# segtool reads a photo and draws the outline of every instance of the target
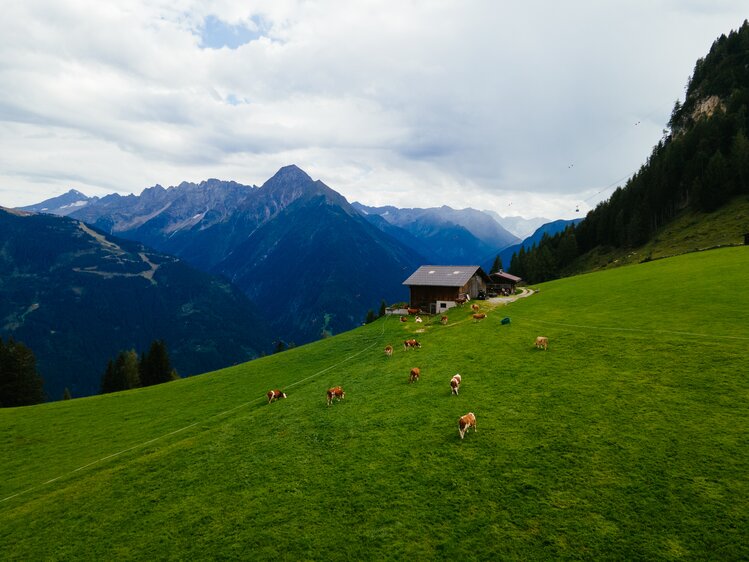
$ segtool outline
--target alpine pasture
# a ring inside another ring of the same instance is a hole
[[[0,411],[0,551],[5,559],[413,559],[749,559],[749,293],[746,289],[749,247],[695,253],[541,284],[539,293],[506,306],[479,303],[487,318],[474,323],[469,306],[450,310],[447,326],[434,316],[419,324],[386,318],[341,335],[231,368],[155,387],[96,397]],[[456,420],[468,411],[476,413],[477,430],[460,439]],[[326,389],[342,385],[346,399],[326,407]],[[267,404],[266,391],[278,388],[289,398]],[[459,396],[451,395],[450,380],[458,372],[463,377]],[[402,341],[416,337],[423,348],[404,350]],[[548,336],[548,351],[534,347],[535,337]],[[408,384],[412,367],[420,368],[420,381]],[[395,347],[391,358],[383,352],[388,343]]]

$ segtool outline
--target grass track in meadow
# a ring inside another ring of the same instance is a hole
[[[472,322],[468,308],[450,311],[450,326],[428,323],[421,335],[416,324],[382,320],[343,335],[244,365],[150,389],[0,412],[0,497],[34,488],[0,504],[0,549],[11,559],[66,558],[198,558],[233,557],[305,559],[494,559],[498,558],[733,559],[748,558],[749,360],[749,293],[744,290],[749,253],[744,247],[690,255],[543,284],[540,294],[491,311],[485,321]],[[72,474],[77,467],[191,424],[197,425]],[[456,418],[470,410],[476,412],[478,431],[458,439]],[[326,408],[324,389],[342,383],[347,399]],[[267,406],[263,394],[271,387],[288,388],[288,399]],[[450,396],[449,379],[458,371],[464,376],[460,396]],[[401,340],[416,334],[424,349],[403,351]],[[537,334],[551,339],[548,353],[532,347]],[[423,379],[410,385],[407,376],[411,367],[420,366]],[[396,348],[390,360],[381,351],[387,342]],[[356,357],[334,369],[324,370],[357,353]],[[505,314],[513,319],[509,326],[498,325]]]

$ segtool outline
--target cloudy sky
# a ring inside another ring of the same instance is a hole
[[[372,205],[472,207],[528,217],[569,218],[582,215],[638,169],[661,137],[676,99],[681,98],[697,57],[704,56],[717,36],[739,27],[749,13],[745,0],[530,0],[526,2],[495,0],[282,0],[233,1],[153,0],[13,0],[4,4],[0,30],[0,205],[10,207],[34,203],[75,188],[89,195],[140,193],[145,187],[216,178],[260,185],[281,166],[294,163],[350,199]]]

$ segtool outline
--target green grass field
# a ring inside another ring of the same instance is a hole
[[[383,319],[345,334],[236,367],[151,388],[25,408],[0,410],[0,549],[3,559],[314,559],[353,560],[640,559],[737,560],[749,558],[749,293],[746,289],[749,247],[702,252],[570,278],[543,285],[534,296],[497,309],[481,303],[489,318],[474,323],[467,308],[450,310],[448,326]],[[476,413],[478,430],[459,440],[456,418],[469,411]],[[347,399],[327,408],[324,390],[341,383]],[[275,386],[287,391],[288,398],[267,406],[264,393]],[[450,396],[449,379],[458,371],[464,377],[459,397]],[[424,344],[421,350],[404,351],[401,342],[414,335]],[[534,349],[536,335],[549,336],[549,351]],[[408,384],[409,369],[420,366],[422,380]],[[388,342],[396,347],[392,359],[382,353]]]

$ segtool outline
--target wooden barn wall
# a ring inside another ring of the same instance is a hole
[[[470,279],[468,283],[461,288],[460,293],[467,293],[474,300],[478,295],[479,290],[486,290],[486,284],[484,280],[479,275],[475,275]]]
[[[450,301],[454,301],[459,295],[460,289],[456,287],[417,286],[410,286],[410,292],[411,298],[410,303],[412,307],[420,307],[428,309],[428,304],[436,302],[437,300]]]

